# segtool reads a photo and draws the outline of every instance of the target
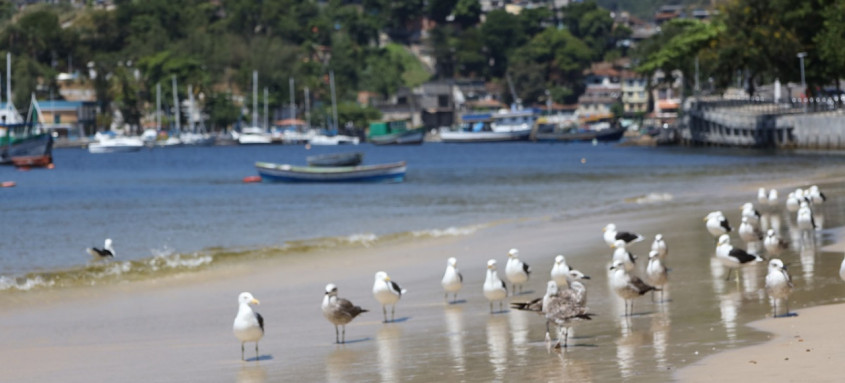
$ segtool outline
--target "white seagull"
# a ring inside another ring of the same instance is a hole
[[[668,270],[662,262],[659,254],[656,250],[649,253],[649,261],[646,270],[646,274],[652,285],[661,289],[652,291],[652,299],[654,302],[654,291],[660,291],[660,302],[663,302],[663,287],[668,281]]]
[[[505,282],[498,277],[496,267],[496,261],[492,259],[487,262],[487,269],[485,281],[483,287],[484,296],[490,301],[490,312],[493,313],[493,302],[498,300],[500,311],[502,311],[502,302],[507,296],[507,288]]]
[[[723,265],[729,269],[726,280],[729,280],[732,270],[741,266],[748,264],[752,264],[765,261],[762,257],[749,253],[746,251],[738,248],[734,248],[730,243],[730,239],[728,235],[722,235],[719,239],[716,250],[716,257]]]
[[[663,238],[662,234],[657,234],[651,246],[651,250],[657,252],[661,260],[665,260],[668,253],[668,248],[666,243]]]
[[[441,284],[445,292],[444,299],[448,301],[448,294],[453,293],[453,302],[457,302],[457,293],[462,287],[462,283],[463,279],[461,274],[457,268],[457,263],[456,258],[450,257],[447,261],[447,266],[443,277],[441,281]]]
[[[799,209],[797,215],[797,225],[799,230],[802,231],[802,235],[805,233],[816,229],[816,226],[812,210],[811,209],[806,201],[801,201]]]
[[[644,282],[638,277],[629,274],[622,262],[616,260],[610,268],[613,271],[611,275],[611,286],[615,293],[621,297],[625,302],[625,316],[630,316],[633,312],[633,299],[643,295],[650,291],[659,289],[649,285]],[[630,311],[629,308],[629,303],[630,301]]]
[[[752,203],[748,202],[741,206],[741,217],[747,217],[749,223],[759,228],[761,215],[754,207]]]
[[[768,202],[768,197],[767,192],[765,188],[762,187],[758,189],[758,193],[757,198],[758,198],[758,202],[762,207],[762,205],[766,205]]]
[[[769,229],[765,238],[764,239],[764,246],[768,255],[777,256],[785,249],[787,249],[789,244],[777,235],[774,229]]]
[[[717,238],[721,235],[729,233],[733,230],[732,229],[727,219],[721,211],[715,211],[708,214],[704,219],[707,229],[713,236]]]
[[[360,314],[368,311],[352,304],[349,300],[337,297],[338,290],[336,285],[330,283],[326,285],[324,297],[321,306],[324,317],[334,325],[336,330],[336,343],[340,344],[345,342],[345,326]],[[342,326],[342,337],[339,335],[338,326]]]
[[[517,249],[511,249],[508,253],[508,260],[506,264],[505,275],[512,285],[512,291],[515,295],[517,286],[519,286],[520,294],[522,291],[523,284],[528,281],[531,271],[530,266],[519,259],[518,254],[519,253]]]
[[[244,344],[247,342],[255,342],[256,360],[258,360],[259,351],[258,348],[258,341],[264,336],[264,321],[262,316],[258,313],[253,311],[249,304],[254,304],[258,305],[259,301],[252,296],[249,292],[243,292],[238,296],[239,308],[233,324],[233,330],[234,334],[242,344],[242,360],[244,360]]]
[[[749,217],[743,215],[742,221],[739,227],[738,232],[740,237],[744,242],[749,243],[757,242],[763,239],[763,235],[758,229],[758,227],[753,225],[750,221]]]
[[[553,266],[550,273],[551,278],[558,286],[563,288],[568,286],[566,278],[569,273],[570,269],[569,265],[567,264],[564,255],[556,255]]]
[[[401,288],[398,284],[390,279],[386,272],[380,271],[375,274],[373,289],[373,294],[375,298],[383,307],[384,323],[388,322],[386,314],[386,306],[391,304],[391,323],[395,318],[395,305],[400,299],[402,295],[406,293],[406,290]]]
[[[612,258],[612,262],[618,261],[623,263],[626,270],[629,271],[634,269],[636,260],[637,257],[631,253],[626,249],[626,245],[625,241],[621,240],[617,240],[614,244],[614,252]]]
[[[765,286],[768,294],[772,300],[773,308],[773,317],[777,317],[778,301],[782,299],[786,302],[786,311],[785,316],[789,314],[788,302],[786,300],[791,291],[793,286],[791,278],[784,265],[780,259],[773,259],[769,261],[768,272],[765,279]]]
[[[87,248],[86,251],[93,257],[101,259],[110,258],[108,257],[115,258],[116,254],[112,244],[112,239],[108,238],[104,240],[104,245],[103,249],[99,249],[95,247]]]
[[[819,189],[817,185],[812,185],[807,192],[808,196],[814,205],[820,205],[826,201],[826,197]]]
[[[786,207],[788,211],[793,213],[797,212],[800,206],[800,202],[799,197],[796,196],[794,192],[792,192],[788,194],[786,201]]]
[[[623,240],[626,244],[634,242],[641,242],[644,238],[643,236],[636,233],[630,232],[625,232],[617,231],[615,223],[608,223],[603,229],[603,237],[608,246],[613,247],[617,240]]]
[[[777,206],[778,200],[778,191],[775,189],[770,189],[767,199],[768,204],[771,208],[775,208]]]

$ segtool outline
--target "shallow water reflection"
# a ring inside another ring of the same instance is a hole
[[[243,366],[239,371],[237,375],[236,382],[239,383],[264,383],[267,378],[267,373],[264,367],[258,364],[251,364]]]
[[[463,311],[463,307],[459,305],[448,305],[444,311],[444,316],[446,323],[447,334],[450,354],[453,362],[453,367],[458,374],[462,375],[466,372],[466,365],[464,347]]]
[[[495,378],[500,381],[504,378],[508,365],[508,341],[509,337],[508,330],[508,317],[504,315],[490,315],[487,321],[486,328],[488,355],[489,362],[492,367]]]
[[[376,337],[379,371],[382,382],[398,382],[402,380],[399,371],[401,356],[403,350],[401,341],[402,331],[400,325],[388,323],[383,325],[378,331]]]

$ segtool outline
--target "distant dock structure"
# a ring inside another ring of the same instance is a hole
[[[684,104],[684,116],[681,128],[681,144],[693,146],[718,146],[760,148],[806,149],[829,150],[845,150],[845,108],[840,100],[833,98],[817,98],[791,99],[786,102],[775,103],[772,99],[756,98],[728,99],[719,98],[688,98]]]

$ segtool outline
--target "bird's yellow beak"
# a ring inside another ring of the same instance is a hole
[[[708,219],[708,217],[704,217],[703,220],[703,221],[707,221]]]
[[[256,299],[253,298],[250,302],[251,303],[258,305],[261,303]]]
[[[607,230],[607,227],[605,227],[601,230],[604,232],[608,231]]]
[[[388,281],[390,281],[390,277],[388,276],[383,280]]]

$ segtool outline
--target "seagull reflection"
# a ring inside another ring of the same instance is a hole
[[[763,292],[760,288],[760,276],[759,272],[760,268],[755,264],[743,266],[742,269],[742,282],[743,292],[750,295],[753,294],[757,294]]]
[[[379,329],[376,336],[376,341],[380,375],[382,382],[397,382],[402,380],[398,370],[401,355],[400,355],[402,348],[400,340],[402,331],[400,326],[393,324],[386,324]]]
[[[766,232],[771,226],[771,215],[768,213],[762,213],[760,219],[759,228],[761,232]]]
[[[777,214],[773,214],[770,218],[770,223],[771,229],[775,230],[776,233],[781,233],[781,217]]]
[[[509,321],[510,332],[512,337],[512,348],[515,355],[520,358],[519,362],[524,362],[524,358],[527,354],[528,350],[527,346],[529,342],[528,338],[529,332],[529,321],[534,322],[537,318],[536,314],[524,311],[515,310],[510,316]]]
[[[489,361],[493,368],[495,380],[502,381],[508,365],[508,317],[504,316],[490,316],[487,321],[486,330]]]
[[[451,305],[446,307],[444,314],[446,322],[450,353],[453,360],[453,367],[455,371],[462,374],[466,372],[465,362],[464,345],[463,314],[463,306]]]
[[[723,294],[726,289],[726,281],[724,280],[724,276],[726,272],[725,268],[722,262],[718,259],[714,257],[711,257],[710,260],[711,273],[713,284],[714,293],[719,294]]]
[[[561,363],[561,370],[552,370],[553,376],[547,377],[549,381],[562,381],[589,382],[594,381],[594,379],[591,368],[592,361],[577,359],[568,356],[564,357],[564,353],[556,353]],[[538,381],[542,379],[534,379]]]
[[[651,329],[654,352],[654,358],[657,364],[657,369],[663,371],[667,370],[669,367],[666,355],[667,351],[671,324],[668,305],[665,305],[664,311],[658,313],[652,317]]]
[[[326,365],[326,381],[330,383],[339,382],[344,382],[354,380],[350,374],[352,367],[356,362],[359,352],[348,349],[341,346],[337,348],[327,356]]]
[[[732,341],[736,341],[736,329],[737,325],[736,321],[739,308],[741,307],[742,299],[741,295],[738,291],[733,293],[719,295],[721,319],[723,326],[725,327],[728,339]]]
[[[262,365],[258,364],[244,364],[242,368],[238,372],[236,380],[237,383],[262,383],[266,381],[267,377],[266,371]]]
[[[640,331],[633,331],[627,327],[623,327],[622,336],[616,341],[617,349],[617,362],[621,376],[626,379],[635,376],[638,372],[636,365],[636,360],[635,353],[645,342],[645,334]]]
[[[809,288],[813,286],[815,255],[816,246],[814,241],[807,241],[802,243],[799,254],[800,254],[800,259],[802,270],[802,277]]]

